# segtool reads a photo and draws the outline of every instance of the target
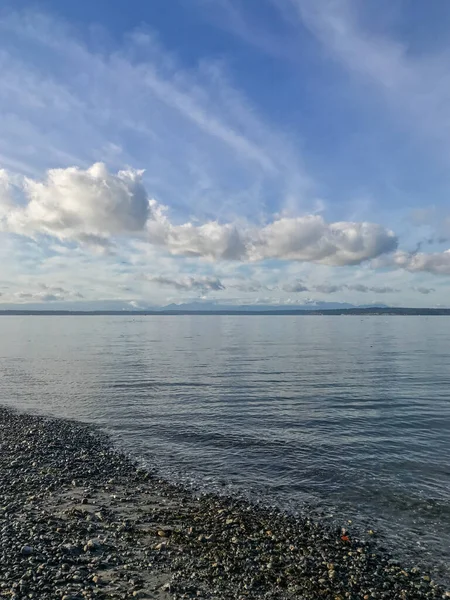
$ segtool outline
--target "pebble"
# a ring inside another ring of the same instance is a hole
[[[211,495],[193,496],[189,490],[171,484],[137,467],[130,459],[113,448],[108,437],[96,428],[79,423],[19,414],[0,407],[0,597],[19,600],[27,598],[73,600],[151,598],[159,590],[175,600],[198,598],[205,600],[296,600],[357,600],[433,600],[450,598],[450,594],[418,569],[407,569],[391,560],[390,556],[378,547],[375,532],[368,529],[369,542],[360,541],[346,528],[336,530],[305,515],[296,517],[236,499]]]

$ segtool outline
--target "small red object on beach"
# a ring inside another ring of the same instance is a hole
[[[350,542],[350,539],[348,535],[342,535],[341,538],[342,541],[346,542]]]

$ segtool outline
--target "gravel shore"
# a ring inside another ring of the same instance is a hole
[[[297,518],[241,501],[209,495],[195,497],[188,491],[152,476],[112,447],[107,436],[94,427],[76,422],[23,415],[0,407],[0,598],[18,599],[151,598],[162,600],[189,598],[226,600],[263,599],[323,599],[327,600],[414,599],[450,598],[450,594],[433,582],[428,575],[415,568],[405,569],[377,547],[376,540],[358,540],[344,529],[333,529],[305,517]]]

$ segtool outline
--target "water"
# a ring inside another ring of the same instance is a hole
[[[324,512],[324,516],[342,524],[349,518],[357,528],[377,527],[387,544],[407,561],[431,566],[443,577],[450,580],[450,319],[442,317],[188,316],[112,317],[0,317],[0,403],[37,413],[76,418],[105,426],[125,449],[172,479],[193,483],[200,488],[240,493],[296,511],[311,506]]]

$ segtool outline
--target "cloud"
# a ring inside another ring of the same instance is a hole
[[[293,284],[288,284],[282,287],[284,291],[295,293],[310,292],[316,292],[326,294],[332,294],[345,291],[353,291],[361,293],[376,293],[378,294],[393,293],[399,292],[401,290],[388,286],[368,286],[361,284],[322,284],[310,286],[306,285],[299,281]]]
[[[256,261],[275,259],[317,263],[338,266],[358,264],[397,249],[397,238],[392,231],[373,223],[343,222],[327,223],[321,215],[308,215],[292,218],[279,218],[263,227],[213,221],[198,225],[191,222],[179,225],[172,224],[167,215],[167,208],[150,199],[143,184],[141,171],[130,169],[111,174],[103,163],[97,163],[86,169],[74,167],[49,170],[44,182],[24,177],[19,187],[23,197],[21,203],[12,204],[11,198],[4,193],[0,203],[3,207],[0,220],[3,230],[31,237],[44,235],[97,248],[106,248],[115,237],[124,236],[146,238],[148,243],[164,248],[169,254],[204,258],[212,260]]]
[[[291,284],[287,284],[283,286],[283,290],[289,293],[298,293],[307,292],[311,290],[300,281],[297,282]]]
[[[263,290],[269,290],[269,287],[259,282],[255,281],[250,281],[246,283],[240,283],[228,285],[226,286],[229,288],[235,289],[242,292],[247,293],[257,292]]]
[[[199,226],[189,223],[179,226],[174,226],[164,217],[155,222],[149,224],[150,238],[154,243],[164,246],[171,253],[177,255],[196,256],[218,260],[239,260],[258,261],[268,259],[276,259],[309,262],[338,266],[359,264],[367,260],[396,249],[398,243],[395,234],[391,231],[373,223],[338,222],[329,224],[319,215],[307,215],[302,217],[277,219],[263,228],[248,227],[240,228],[233,224],[222,224],[212,222]]]
[[[349,285],[344,286],[347,290],[354,291],[364,293],[372,292],[380,294],[391,293],[395,293],[400,291],[399,289],[393,288],[389,286],[368,286],[361,284],[355,284]]]
[[[9,291],[3,294],[2,302],[10,303],[14,302],[19,303],[29,303],[36,302],[41,303],[70,301],[79,300],[83,300],[84,296],[79,292],[68,289],[59,285],[48,284],[38,280],[34,276],[33,278],[27,277],[27,292],[20,289],[23,279],[22,277],[16,282],[19,289],[15,292]]]
[[[157,276],[149,279],[152,282],[164,287],[171,287],[181,291],[188,291],[197,290],[203,293],[211,291],[218,291],[225,290],[225,287],[219,279],[206,276],[200,277],[193,277],[191,276],[177,279],[163,276]]]
[[[429,253],[410,253],[402,251],[396,252],[388,262],[396,266],[411,272],[427,272],[439,275],[450,275],[450,249],[443,252]]]
[[[10,186],[10,182],[8,172],[4,169],[0,169],[0,194],[5,196],[9,198]]]
[[[18,292],[13,295],[15,301],[21,302],[51,302],[62,301],[66,298],[62,295],[43,292],[32,293],[28,292]]]
[[[412,288],[416,291],[422,294],[427,295],[436,291],[435,290],[434,288],[429,288],[421,286],[420,287]]]
[[[213,260],[244,260],[248,253],[248,240],[245,232],[240,232],[235,224],[220,224],[215,221],[198,226],[191,223],[176,226],[158,212],[158,219],[148,224],[149,238],[150,242],[163,247],[169,252],[174,255],[201,257]]]
[[[133,300],[128,303],[128,307],[131,307],[131,309],[142,310],[146,309],[148,307],[137,301]]]
[[[271,122],[233,81],[224,61],[202,56],[197,65],[191,64],[186,68],[183,56],[178,57],[159,42],[158,36],[145,26],[126,32],[114,49],[105,45],[100,52],[90,36],[78,36],[76,30],[62,20],[31,10],[17,12],[5,10],[0,16],[2,86],[0,90],[0,164],[34,177],[50,166],[76,165],[86,167],[95,161],[104,161],[117,167],[123,164],[146,166],[146,176],[157,196],[189,215],[193,203],[203,219],[219,215],[228,221],[233,210],[247,216],[264,211],[276,198],[278,205],[270,209],[282,211],[287,205],[307,207],[315,183],[305,168],[301,151],[296,139]]]
[[[271,11],[270,19],[259,18],[259,11],[247,10],[249,3],[237,3],[233,0],[193,0],[199,4],[211,22],[216,26],[232,33],[240,38],[246,43],[254,46],[265,53],[276,58],[286,59],[290,61],[294,61],[298,50],[298,44],[288,36],[276,32],[277,28],[267,27],[267,23],[273,25],[278,13],[284,11],[283,3],[278,0],[272,0],[275,10]],[[270,2],[264,9],[270,8]],[[260,15],[266,15],[265,9]],[[290,26],[292,19],[287,21]]]
[[[12,177],[7,170],[0,168],[0,220],[6,216],[9,210],[13,207],[13,192]]]
[[[397,238],[393,232],[373,223],[339,222],[327,224],[320,215],[308,215],[304,217],[280,219],[262,229],[252,248],[251,255],[253,259],[278,258],[338,266],[359,264],[369,259],[395,250],[398,242]]]
[[[430,234],[424,239],[418,242],[414,252],[420,252],[424,245],[436,245],[445,244],[450,241],[450,217],[448,213],[448,209],[438,209],[435,205],[424,209],[416,209],[411,212],[410,219],[413,224],[422,228],[426,227]]]
[[[314,287],[315,291],[320,292],[318,293],[331,294],[336,293],[345,289],[345,286],[341,285],[336,285],[322,284]]]
[[[52,296],[56,296],[58,300],[68,297],[82,299],[85,297],[79,292],[72,291],[58,285],[49,285],[40,281],[36,286],[41,290],[42,290],[47,294]]]
[[[289,0],[289,5],[296,11],[302,22],[316,37],[327,51],[330,58],[338,62],[351,74],[370,84],[399,118],[406,119],[409,131],[413,130],[438,142],[446,151],[446,159],[449,154],[449,117],[448,98],[450,91],[450,80],[448,76],[448,48],[441,53],[418,53],[411,50],[407,43],[380,33],[364,26],[359,3],[348,0],[325,0],[318,2],[307,0]],[[369,17],[364,20],[367,24],[373,20]]]
[[[227,289],[233,289],[245,293],[251,293],[263,291],[273,291],[278,289],[278,286],[274,285],[269,285],[262,282],[257,279],[253,279],[250,274],[246,277],[244,277],[240,274],[236,274],[234,268],[231,273],[227,273],[228,277],[230,274],[234,279],[229,279],[226,285]],[[265,276],[259,269],[258,276]]]
[[[42,182],[27,177],[23,179],[21,188],[26,204],[12,206],[10,199],[3,194],[0,203],[3,207],[1,222],[5,230],[33,237],[37,234],[49,235],[62,240],[72,240],[88,245],[106,245],[110,236],[132,233],[142,232],[150,215],[150,207],[145,189],[141,181],[142,172],[134,170],[119,171],[116,175],[109,173],[105,165],[100,162],[85,170],[75,167],[48,170],[46,179]]]

